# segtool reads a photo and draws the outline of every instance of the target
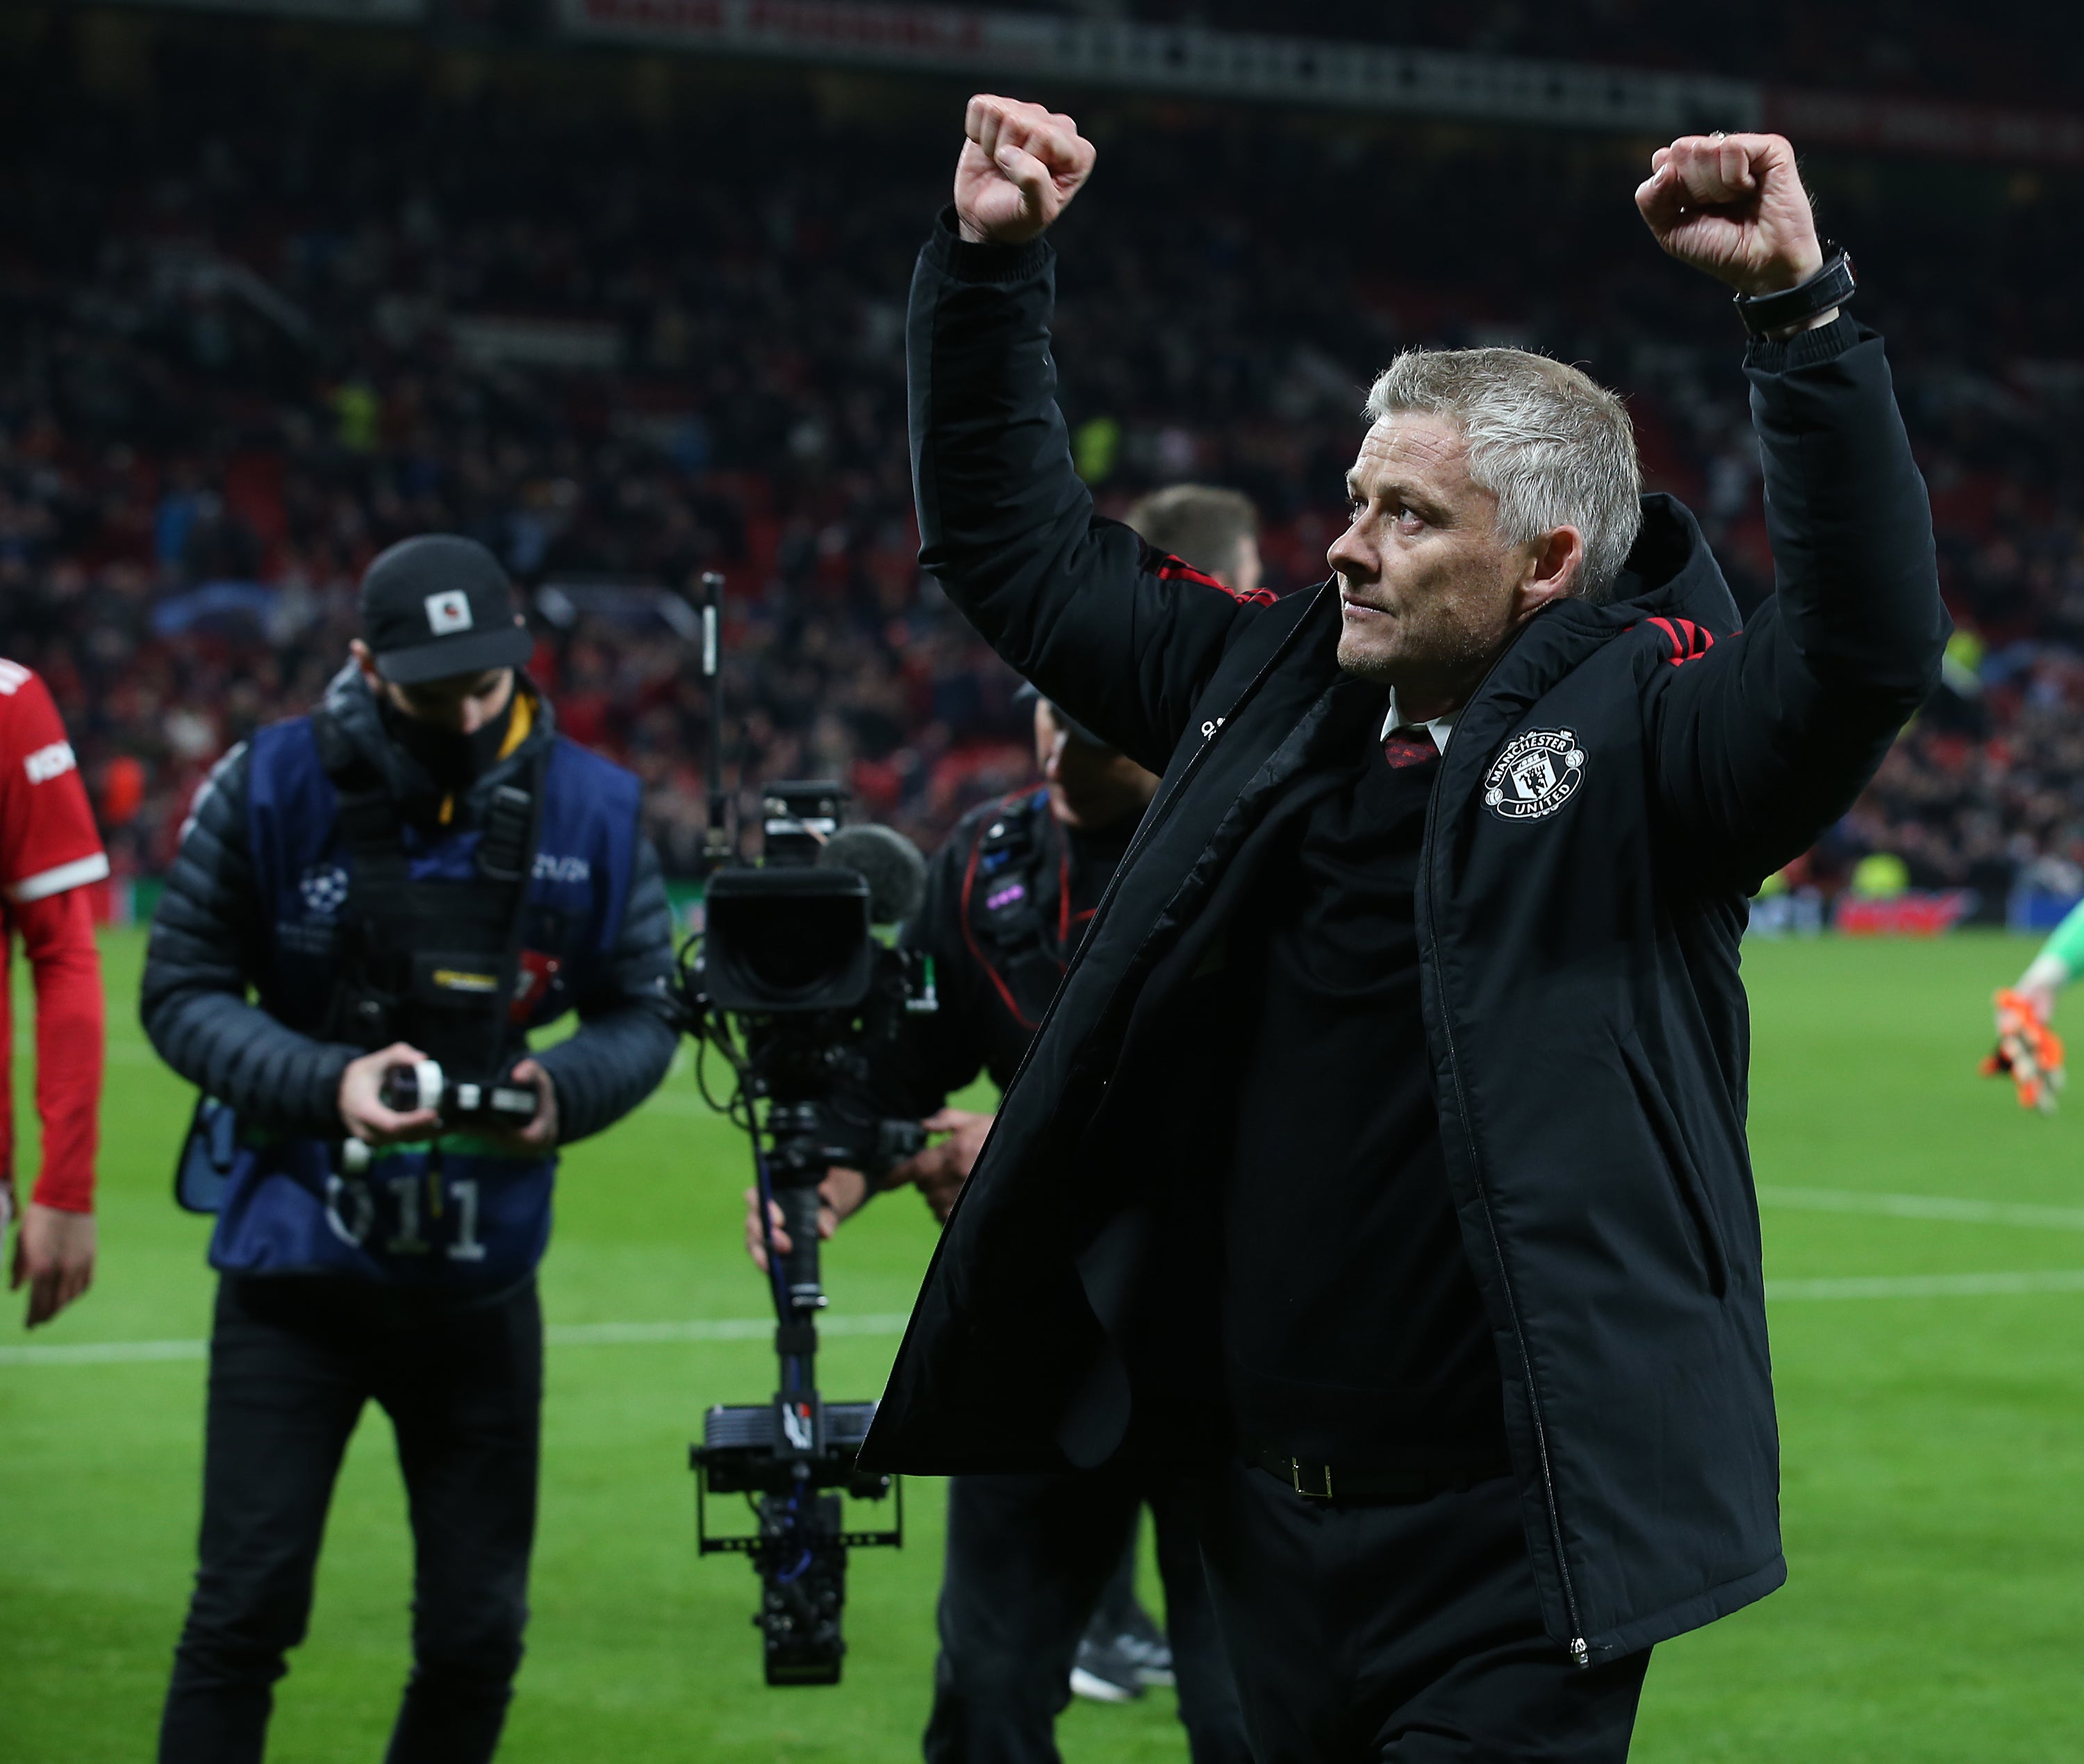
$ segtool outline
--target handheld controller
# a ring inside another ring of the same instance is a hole
[[[392,1067],[384,1075],[379,1095],[386,1107],[401,1113],[425,1109],[438,1113],[444,1127],[474,1125],[503,1129],[525,1127],[536,1116],[540,1102],[537,1091],[532,1087],[497,1081],[485,1083],[450,1079],[439,1061],[428,1060]]]

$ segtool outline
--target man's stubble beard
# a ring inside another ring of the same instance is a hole
[[[1370,653],[1342,631],[1336,654],[1336,664],[1343,673],[1362,680],[1387,684],[1394,683],[1399,670],[1392,658]]]
[[[1451,624],[1446,630],[1430,634],[1440,640],[1434,653],[1414,656],[1407,645],[1388,655],[1375,650],[1343,628],[1334,656],[1341,672],[1363,681],[1396,687],[1405,698],[1415,693],[1428,699],[1442,693],[1459,701],[1481,677],[1510,633],[1509,630],[1493,637]]]

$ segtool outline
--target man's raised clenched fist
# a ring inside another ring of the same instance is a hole
[[[1024,243],[1053,223],[1091,174],[1096,150],[1079,134],[1073,120],[1036,104],[982,94],[969,100],[965,122],[967,138],[955,172],[954,197],[961,237],[972,243]]]
[[[1777,134],[1719,134],[1684,137],[1653,154],[1652,175],[1636,192],[1639,209],[1663,247],[1671,255],[1713,276],[1747,296],[1760,296],[1796,286],[1820,270],[1823,260],[1809,199],[1788,141]]]

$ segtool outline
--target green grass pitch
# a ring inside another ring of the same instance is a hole
[[[1754,945],[1747,955],[1756,1015],[1754,1121],[1785,1441],[1789,1587],[1735,1618],[1658,1650],[1640,1722],[1639,1760],[1836,1764],[2077,1760],[2084,1747],[2084,1093],[2054,1122],[2027,1116],[1972,1068],[1988,1041],[1988,994],[2023,964],[2024,944],[1968,935],[1927,944],[1840,941]],[[906,1547],[854,1559],[845,1682],[837,1689],[768,1691],[759,1681],[750,1572],[740,1559],[696,1559],[685,1445],[708,1402],[762,1399],[772,1365],[763,1340],[641,1339],[594,1326],[760,1318],[764,1292],[738,1247],[747,1157],[734,1132],[702,1110],[684,1064],[640,1115],[569,1158],[544,1284],[552,1329],[534,1624],[503,1756],[512,1760],[868,1764],[915,1758],[927,1708],[942,1491],[914,1483]],[[6,1764],[87,1764],[146,1758],[189,1572],[197,1501],[204,1335],[210,1297],[203,1222],[173,1209],[167,1178],[188,1093],[156,1064],[134,1026],[139,937],[117,933],[106,942],[112,1040],[104,1127],[101,1277],[86,1302],[30,1342],[12,1309],[0,1323],[0,1753]],[[357,1435],[333,1508],[311,1635],[280,1692],[272,1757],[298,1762],[379,1758],[405,1665],[406,1532],[387,1425],[373,1412]],[[933,1237],[923,1207],[897,1195],[845,1229],[827,1263],[837,1318],[891,1318],[908,1309]],[[1059,1731],[1072,1763],[1184,1758],[1168,1693],[1126,1708],[1073,1707]],[[828,1341],[821,1382],[836,1398],[875,1394],[896,1343],[887,1325]],[[173,1343],[58,1359],[23,1348]]]

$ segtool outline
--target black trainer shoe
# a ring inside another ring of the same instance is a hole
[[[1070,1675],[1070,1687],[1074,1694],[1099,1702],[1119,1703],[1136,1700],[1145,1695],[1145,1682],[1140,1676],[1140,1663],[1122,1650],[1118,1643],[1098,1641],[1090,1633],[1079,1641]]]

